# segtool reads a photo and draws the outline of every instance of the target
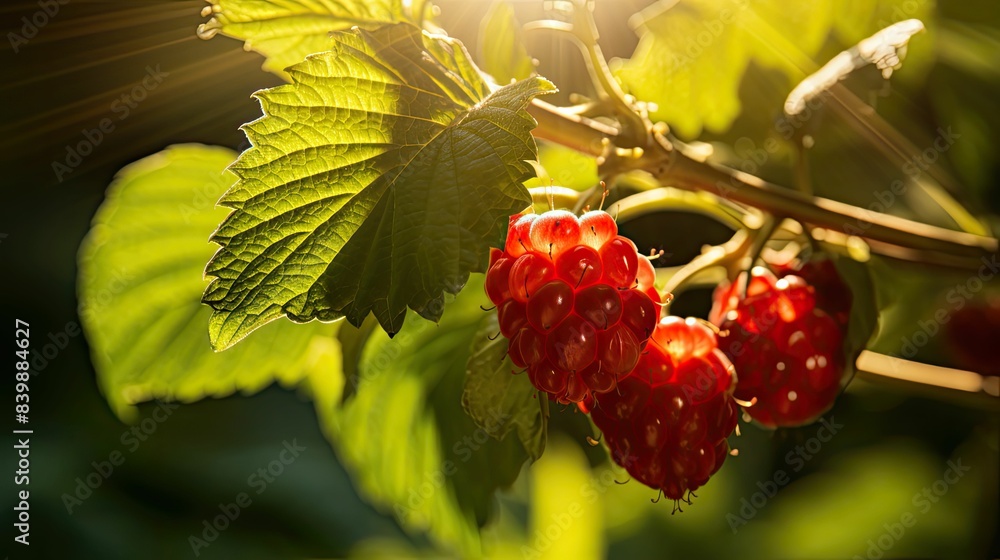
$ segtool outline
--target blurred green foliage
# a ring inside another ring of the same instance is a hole
[[[211,310],[200,302],[206,283],[202,273],[215,248],[207,239],[228,212],[214,203],[232,184],[234,177],[225,169],[236,158],[232,150],[198,145],[177,145],[129,165],[115,178],[80,250],[80,317],[92,348],[92,357],[103,391],[117,414],[133,422],[137,417],[133,405],[160,397],[192,402],[206,396],[221,397],[237,392],[253,394],[276,380],[291,387],[319,367],[325,366],[337,325],[316,323],[296,326],[285,318],[268,326],[255,343],[242,346],[229,353],[216,353],[206,344]]]

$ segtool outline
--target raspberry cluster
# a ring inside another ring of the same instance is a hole
[[[764,267],[754,267],[744,299],[739,297],[739,288],[746,280],[745,272],[735,283],[720,285],[716,290],[710,318],[722,331],[719,340],[720,347],[735,365],[740,376],[735,394],[737,398],[749,401],[755,398],[757,403],[746,411],[755,420],[765,427],[796,426],[811,423],[831,407],[840,390],[845,368],[843,345],[850,307],[850,291],[845,287],[840,291],[835,285],[842,282],[830,263],[830,268],[803,268],[803,274],[827,285],[820,293],[802,277],[785,269],[780,279]]]
[[[512,216],[505,248],[493,250],[486,280],[486,292],[497,308],[501,333],[509,340],[508,355],[517,367],[526,368],[532,384],[558,402],[575,403],[595,421],[616,462],[625,468],[633,477],[676,501],[703,485],[720,468],[729,452],[727,440],[737,423],[734,366],[719,349],[715,332],[698,319],[659,318],[660,297],[653,286],[655,272],[649,260],[638,253],[633,242],[619,235],[616,223],[605,211],[588,212],[579,218],[566,210],[537,214]]]
[[[696,319],[670,316],[659,321],[651,340],[632,375],[621,381],[617,391],[585,399],[579,408],[589,413],[611,450],[614,460],[642,483],[662,491],[665,496],[676,501],[703,485],[720,468],[729,452],[727,438],[735,429],[737,422],[737,406],[732,397],[734,389],[734,367],[718,348],[715,333]]]
[[[555,210],[540,214],[515,215],[511,218],[505,248],[493,250],[486,278],[486,293],[497,308],[501,333],[509,340],[508,355],[516,366],[526,369],[533,385],[560,403],[577,403],[589,395],[609,392],[634,369],[659,316],[659,299],[653,286],[654,269],[646,257],[639,255],[634,244],[618,234],[617,225],[608,213],[593,210],[579,218],[567,211]]]

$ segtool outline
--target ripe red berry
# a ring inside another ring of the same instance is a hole
[[[571,287],[561,280],[553,280],[538,289],[534,296],[530,298],[526,309],[527,321],[536,329],[540,331],[548,331],[565,319],[574,308],[574,293]]]
[[[637,277],[636,279],[638,288],[644,292],[653,288],[655,280],[655,270],[648,258],[641,258],[638,263]]]
[[[530,296],[536,292],[545,284],[554,277],[554,267],[547,257],[539,253],[530,252],[522,255],[514,262],[509,271],[509,284],[512,297],[521,302],[527,302]],[[496,272],[501,275],[504,271],[500,269]]]
[[[746,276],[742,276],[732,285],[722,285],[717,289],[711,317],[720,326],[719,346],[734,363],[739,374],[736,397],[749,401],[756,398],[756,404],[746,410],[751,417],[765,427],[796,426],[811,423],[830,408],[839,393],[845,372],[844,341],[844,327],[818,306],[814,288],[797,276],[789,274],[779,280],[768,270],[757,266],[752,272],[752,279],[745,299],[739,300],[737,289]]]
[[[593,324],[579,316],[574,314],[568,317],[552,330],[547,336],[546,353],[550,361],[556,366],[567,371],[576,372],[581,371],[593,362],[597,354],[597,331]]]
[[[599,338],[598,351],[598,361],[604,371],[614,375],[615,379],[627,376],[637,365],[642,347],[638,340],[629,328],[619,323],[602,333],[597,334]]]
[[[555,260],[556,271],[558,276],[566,281],[576,289],[583,288],[596,283],[601,279],[603,270],[601,258],[596,250],[585,245],[575,245],[562,252]]]
[[[633,374],[618,383],[617,390],[587,398],[579,408],[589,413],[611,451],[613,459],[639,481],[663,492],[669,499],[682,500],[685,494],[702,486],[721,466],[729,452],[727,437],[734,431],[737,421],[737,406],[732,397],[734,386],[734,367],[715,345],[715,334],[698,320],[667,317],[660,321]]]
[[[653,334],[659,315],[659,308],[648,295],[637,290],[629,290],[621,292],[623,309],[622,323],[630,329],[637,339],[644,342]]]
[[[525,304],[512,299],[509,299],[498,306],[498,321],[501,332],[506,338],[512,338],[528,321]]]
[[[619,291],[605,284],[598,284],[579,291],[576,298],[576,312],[582,317],[588,320],[599,330],[605,330],[618,323],[622,316],[623,309],[621,297]]]
[[[552,210],[541,215],[530,224],[530,238],[535,250],[547,254],[552,260],[557,255],[579,243],[581,230],[579,221],[575,215],[570,212],[562,210]]]
[[[581,243],[595,249],[600,249],[606,242],[618,235],[617,225],[613,218],[607,213],[599,210],[586,212],[579,220],[581,235]]]
[[[619,289],[631,288],[635,282],[639,267],[639,257],[635,244],[623,236],[616,236],[601,247],[600,252],[603,268],[603,281]]]
[[[508,256],[516,258],[528,252],[533,250],[530,239],[530,229],[532,224],[538,215],[536,214],[528,214],[524,215],[516,215],[511,217],[507,238],[504,251]]]
[[[493,303],[498,306],[502,303],[510,299],[513,295],[510,289],[509,278],[514,259],[501,256],[494,261],[487,273],[485,288],[488,296]]]
[[[795,260],[783,266],[777,268],[778,277],[797,276],[813,287],[815,294],[815,305],[836,320],[843,329],[847,327],[849,320],[853,297],[849,287],[840,275],[833,261],[828,258],[820,258],[802,262]]]
[[[516,366],[528,369],[529,378],[536,387],[563,403],[578,402],[591,393],[602,393],[613,390],[618,381],[634,369],[640,352],[655,327],[659,310],[652,298],[660,299],[652,286],[653,270],[647,259],[637,254],[634,243],[617,234],[617,227],[609,215],[601,211],[589,212],[580,221],[570,212],[552,211],[540,215],[516,216],[511,218],[504,251],[492,251],[486,282],[486,292],[497,307],[501,333],[509,340],[508,354]],[[636,279],[641,270],[643,277],[641,288]]]
[[[522,367],[535,365],[545,359],[545,336],[533,329],[529,328],[524,328],[518,341],[518,350],[525,363]]]

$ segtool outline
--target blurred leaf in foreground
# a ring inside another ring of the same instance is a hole
[[[345,370],[358,372],[347,380],[345,395],[317,396],[317,403],[344,401],[331,408],[321,407],[318,412],[339,455],[363,493],[377,505],[394,514],[409,531],[427,531],[436,542],[465,556],[479,556],[483,554],[478,528],[493,516],[495,490],[512,485],[528,457],[518,438],[509,436],[498,442],[463,411],[461,401],[471,344],[484,313],[479,306],[486,301],[481,276],[475,276],[449,307],[438,325],[409,313],[405,328],[391,340],[381,329],[366,329],[370,334],[355,365],[347,364]],[[341,340],[357,335],[357,330],[344,324]],[[493,425],[507,422],[504,410],[497,409]]]
[[[323,324],[297,325],[285,320],[269,325],[252,343],[230,352],[214,353],[208,340],[207,327],[212,310],[199,301],[207,283],[203,277],[204,264],[215,249],[207,238],[227,212],[214,203],[235,178],[224,169],[236,156],[228,149],[191,144],[173,146],[123,168],[115,178],[80,250],[78,286],[81,318],[101,387],[113,409],[122,417],[134,416],[134,404],[154,398],[194,401],[206,396],[223,397],[234,392],[254,393],[276,380],[287,386],[297,383],[332,352],[337,325]]]

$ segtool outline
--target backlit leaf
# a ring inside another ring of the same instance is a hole
[[[432,320],[439,320],[444,293],[458,293],[472,271],[483,271],[490,247],[500,244],[509,217],[531,202],[522,182],[534,172],[526,160],[535,159],[535,145],[530,132],[536,123],[524,110],[534,96],[554,90],[549,82],[535,77],[491,91],[459,42],[422,32],[409,24],[396,24],[369,31],[358,29],[335,34],[333,51],[315,55],[290,70],[293,83],[257,93],[265,116],[243,128],[253,145],[230,168],[239,179],[219,203],[234,209],[212,238],[223,247],[208,264],[207,274],[215,277],[203,299],[215,309],[210,330],[214,346],[224,349],[266,323],[286,315],[296,321],[347,319],[357,326],[372,312],[390,336],[400,330],[407,307]]]

